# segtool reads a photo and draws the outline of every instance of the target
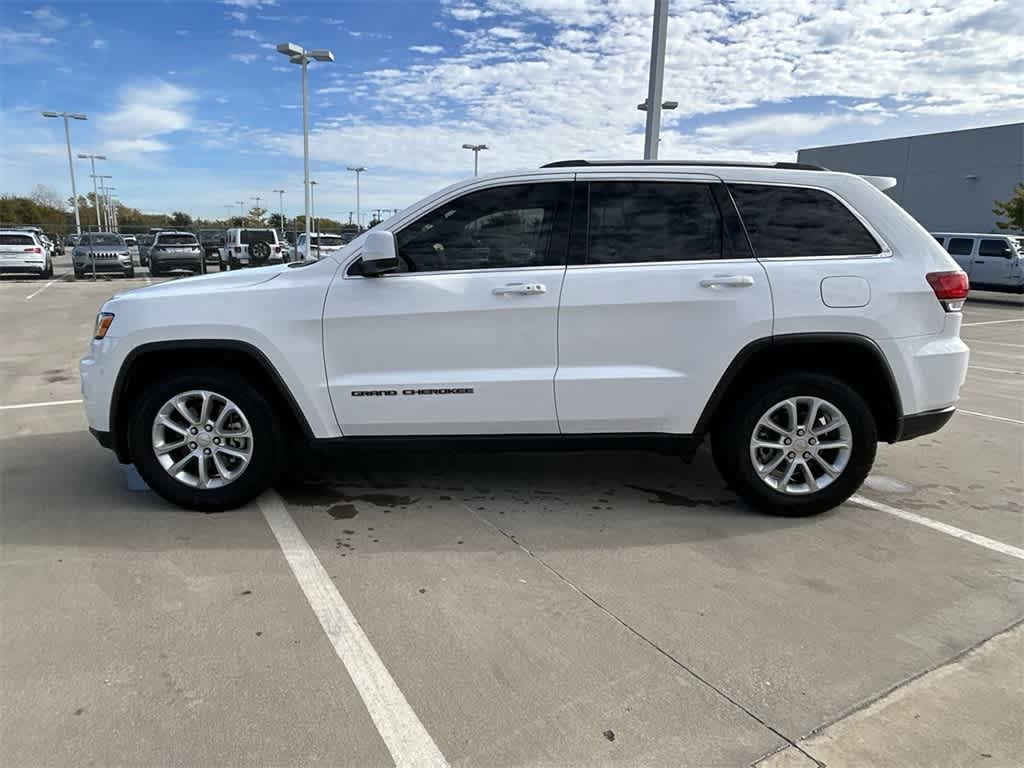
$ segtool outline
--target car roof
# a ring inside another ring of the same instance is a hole
[[[10,234],[25,235],[32,236],[36,234],[34,231],[25,229],[8,228],[6,229],[0,229],[0,234]]]
[[[194,233],[186,231],[164,230],[156,233],[157,237],[164,235],[189,235],[194,236]]]
[[[828,169],[822,166],[804,163],[780,162],[711,161],[701,160],[600,160],[572,159],[568,160],[554,161],[541,166],[543,168],[626,166],[630,167],[645,166],[663,167],[670,166],[699,167],[732,167],[771,168],[793,170],[827,171]]]
[[[936,236],[951,237],[974,238],[1000,238],[1023,237],[1024,233],[970,233],[954,232],[936,231],[931,233]]]

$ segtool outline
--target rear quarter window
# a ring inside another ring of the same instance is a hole
[[[852,212],[839,200],[825,191],[801,187],[746,184],[735,184],[730,187],[756,256],[761,259],[867,255],[876,255],[882,252],[881,246]]]
[[[966,256],[971,254],[973,250],[974,240],[970,238],[954,238],[949,239],[947,246],[947,251],[952,255]]]
[[[35,246],[36,244],[32,236],[28,235],[10,234],[0,234],[0,245],[16,245]]]

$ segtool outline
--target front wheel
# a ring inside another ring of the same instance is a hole
[[[250,501],[272,484],[281,461],[281,435],[275,412],[260,393],[242,378],[225,369],[204,368],[182,373],[156,382],[145,390],[130,426],[130,449],[139,473],[156,493],[174,504],[199,511],[221,511],[238,507]]]
[[[814,515],[838,506],[857,491],[873,465],[877,447],[877,429],[871,410],[860,394],[838,379],[822,374],[804,373],[786,375],[753,387],[731,404],[732,411],[719,421],[712,435],[712,452],[719,471],[739,495],[754,507],[771,514],[794,517]]]

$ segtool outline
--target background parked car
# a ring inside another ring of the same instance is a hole
[[[225,233],[223,230],[211,229],[204,229],[199,231],[199,239],[204,251],[204,257],[208,263],[212,262],[216,263],[220,261],[220,250],[223,246],[225,241]]]
[[[1024,294],[1024,235],[983,234],[967,233],[934,233],[935,238],[940,242],[963,270],[968,273],[971,288]]]
[[[72,254],[73,269],[76,278],[83,278],[86,274],[118,272],[125,277],[134,277],[134,267],[131,254],[123,237],[116,233],[89,233],[82,235]]]
[[[139,260],[139,246],[137,238],[133,235],[125,235],[124,238],[129,251],[132,255],[133,261]]]
[[[299,233],[296,249],[297,258],[305,260],[314,260],[321,259],[341,249],[347,244],[348,240],[337,234],[319,233],[310,233],[310,243],[306,243],[306,233]]]
[[[53,273],[52,259],[38,235],[30,231],[20,230],[0,230],[0,273],[10,273],[33,274],[41,278],[51,277]]]
[[[281,263],[287,260],[276,230],[270,229],[231,228],[226,231],[225,244],[221,249],[220,268],[237,269],[249,266],[262,266],[275,263]]]
[[[196,235],[190,232],[162,231],[157,234],[149,252],[149,262],[150,274],[155,277],[173,270],[187,270],[192,272],[205,274],[206,267],[202,249]]]
[[[148,234],[145,235],[139,235],[137,238],[139,250],[139,262],[141,266],[149,266],[149,253],[156,235]]]

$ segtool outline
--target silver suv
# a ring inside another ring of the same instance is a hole
[[[125,277],[134,277],[135,273],[131,252],[125,240],[120,234],[101,232],[99,233],[83,233],[72,253],[72,261],[75,278],[81,278],[90,273],[119,273]]]
[[[206,271],[202,248],[196,236],[192,232],[163,231],[158,233],[149,251],[149,264],[151,276],[157,277],[174,270],[186,270],[196,273],[205,273]]]

